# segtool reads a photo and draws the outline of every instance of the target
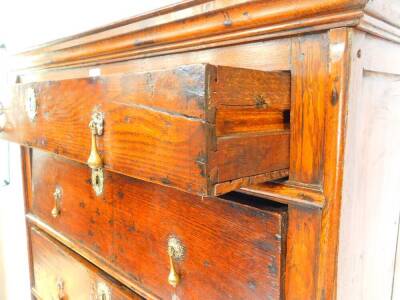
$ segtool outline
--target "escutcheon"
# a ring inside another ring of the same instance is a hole
[[[27,115],[31,122],[32,122],[36,119],[37,113],[37,102],[35,92],[33,88],[29,88],[26,90],[25,109]]]
[[[99,168],[97,169],[92,169],[92,176],[91,180],[92,184],[92,187],[96,195],[97,196],[98,196],[102,195],[104,188],[104,175],[103,168]]]

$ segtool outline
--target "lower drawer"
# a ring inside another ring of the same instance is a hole
[[[143,299],[107,276],[98,269],[59,243],[54,241],[45,234],[33,227],[32,226],[30,233],[34,280],[34,285],[32,289],[33,295],[38,299],[48,300],[61,299],[87,300],[89,299],[116,300]]]
[[[264,200],[233,193],[221,198],[212,197],[204,198],[170,188],[134,179],[105,171],[105,189],[102,197],[96,197],[92,190],[90,182],[90,171],[85,165],[69,161],[54,155],[34,150],[32,161],[32,198],[28,206],[31,218],[48,225],[56,232],[79,248],[92,254],[108,267],[115,269],[129,282],[128,286],[138,287],[163,299],[205,299],[231,299],[282,299],[285,246],[286,208],[267,204]],[[58,201],[53,196],[55,189],[59,195]],[[53,214],[55,206],[58,213]]]

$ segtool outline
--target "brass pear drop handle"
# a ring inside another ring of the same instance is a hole
[[[87,162],[88,166],[92,169],[98,169],[103,167],[103,161],[101,157],[100,156],[97,146],[96,136],[100,136],[103,134],[104,124],[104,114],[99,112],[97,112],[92,115],[92,118],[89,124],[89,127],[91,131],[91,151]]]
[[[98,197],[103,193],[103,185],[104,181],[103,170],[103,161],[99,153],[97,145],[97,137],[103,135],[104,127],[104,114],[100,112],[95,112],[92,116],[89,126],[91,133],[91,149],[89,157],[87,162],[88,166],[92,169],[92,174],[91,179],[93,189]]]
[[[54,219],[55,218],[59,216],[61,212],[61,206],[62,190],[60,187],[56,187],[56,188],[53,194],[54,199],[55,203],[55,205],[51,212],[51,213]]]
[[[168,283],[175,288],[177,287],[180,281],[180,277],[178,273],[175,268],[174,261],[178,261],[183,259],[184,257],[185,249],[182,243],[178,238],[173,236],[168,239],[168,254],[169,258],[170,270],[168,277]]]
[[[170,265],[170,272],[168,278],[168,283],[175,288],[176,288],[179,283],[180,280],[179,275],[176,271],[175,269],[173,260],[172,255],[169,255]]]
[[[65,298],[64,287],[64,281],[61,279],[57,279],[56,285],[57,291],[57,295],[56,299],[61,300]]]

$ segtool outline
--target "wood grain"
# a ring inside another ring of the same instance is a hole
[[[317,288],[319,266],[318,262],[319,248],[319,240],[321,237],[320,227],[321,221],[321,209],[312,209],[301,207],[289,206],[288,212],[289,216],[289,221],[287,247],[286,274],[285,273],[286,285],[286,290],[285,294],[288,299],[300,300],[305,299],[325,299],[317,295],[319,291]]]
[[[208,1],[203,2],[193,1],[191,6],[176,7],[176,11],[164,10],[159,15],[149,14],[147,22],[140,23],[145,17],[123,21],[118,29],[118,23],[92,32],[63,40],[36,48],[20,55],[15,63],[19,68],[40,67],[68,66],[114,58],[123,59],[135,57],[133,52],[156,56],[167,50],[182,51],[187,50],[188,46],[199,47],[203,46],[212,47],[216,42],[229,41],[256,36],[266,32],[271,33],[282,33],[286,31],[302,29],[306,32],[316,30],[319,26],[323,26],[327,29],[351,22],[355,25],[362,16],[362,10],[365,4],[366,0],[322,0],[318,1],[306,0],[295,3],[289,0],[271,1],[246,1],[231,0],[227,1]]]
[[[217,141],[217,151],[211,152],[209,157],[211,170],[216,167],[216,182],[224,182],[240,178],[266,173],[265,170],[274,171],[287,170],[289,158],[289,143],[290,135],[289,131],[274,132],[258,134],[243,136],[245,135],[236,135],[218,138]],[[279,152],[275,150],[279,148]]]
[[[292,46],[292,57],[293,65],[292,76],[293,80],[292,85],[293,91],[292,100],[291,119],[290,180],[301,184],[318,185],[322,184],[322,169],[323,159],[322,152],[324,140],[324,113],[325,101],[329,96],[327,88],[328,62],[326,35],[322,35],[305,36],[294,38]]]
[[[29,205],[30,212],[38,217],[76,244],[88,249],[116,270],[128,275],[131,281],[163,298],[168,299],[175,294],[182,299],[199,299],[205,293],[212,299],[224,299],[228,296],[237,299],[259,298],[269,296],[273,299],[283,298],[281,280],[282,276],[285,238],[285,207],[268,204],[255,198],[229,194],[224,198],[203,198],[179,191],[112,173],[106,172],[106,189],[103,198],[95,197],[88,182],[90,172],[86,166],[35,150],[33,154],[33,198]],[[186,248],[186,257],[176,263],[182,280],[175,291],[167,282],[169,267],[167,248],[167,241],[170,236],[177,236]],[[54,203],[52,194],[56,186],[60,186],[63,191],[60,216],[54,219],[50,214]]]
[[[347,116],[347,96],[348,90],[362,100],[359,81],[348,78],[348,71],[365,69],[386,79],[389,74],[396,74],[399,66],[397,4],[379,0],[369,1],[262,1],[229,0],[225,1],[191,1],[153,13],[128,20],[40,47],[19,56],[21,64],[15,67],[28,68],[14,72],[16,82],[27,83],[71,79],[87,77],[92,67],[97,67],[103,76],[141,71],[151,72],[157,69],[164,70],[195,63],[207,63],[269,71],[290,71],[292,85],[290,122],[281,123],[287,116],[286,107],[222,107],[215,112],[216,126],[207,132],[215,131],[217,139],[208,145],[216,146],[218,138],[243,134],[248,136],[258,132],[291,131],[290,146],[290,182],[281,181],[254,185],[255,177],[271,178],[269,173],[232,180],[213,186],[224,193],[245,183],[253,185],[245,189],[250,194],[289,205],[286,277],[284,281],[286,299],[336,299],[336,274],[341,284],[337,298],[358,298],[360,290],[372,289],[375,296],[377,284],[387,276],[385,272],[361,272],[351,264],[358,262],[353,257],[363,253],[362,242],[358,232],[360,215],[372,211],[383,220],[379,225],[385,226],[394,219],[385,217],[396,210],[375,209],[397,197],[374,198],[372,207],[368,199],[374,192],[360,198],[356,191],[367,191],[369,186],[359,185],[365,174],[351,179],[359,153],[369,152],[369,144],[357,151],[357,141],[363,133],[354,115],[362,115],[366,108],[350,98],[350,112]],[[70,240],[32,214],[28,218],[64,243],[134,289],[140,290],[148,298],[152,298],[151,291],[144,289],[142,284],[121,271],[115,271],[113,263],[106,262],[94,252],[74,240]],[[337,270],[339,226],[343,230],[341,246],[347,251],[349,264],[344,264]],[[366,32],[362,46],[356,43],[355,32],[349,26]],[[346,164],[348,175],[344,179],[345,188],[342,192],[343,168]],[[368,276],[380,276],[370,284],[363,283]],[[372,243],[371,251],[380,245],[389,244],[386,240],[381,243]],[[393,256],[386,255],[381,269]],[[346,139],[346,122],[350,123],[349,135]],[[218,172],[210,170],[211,178],[217,178]],[[233,83],[229,89],[241,92]],[[343,283],[350,293],[343,294]],[[352,277],[355,273],[357,278],[355,286]],[[350,58],[348,51],[350,46],[353,51]],[[248,21],[242,19],[247,11]],[[345,140],[350,143],[344,150]],[[375,172],[369,179],[382,172]],[[357,65],[360,57],[363,65]],[[361,165],[368,166],[365,159]],[[389,99],[386,95],[378,98]]]
[[[241,192],[259,197],[264,197],[268,199],[287,204],[294,206],[292,207],[302,206],[306,208],[324,208],[326,200],[324,194],[320,191],[302,187],[289,185],[289,182],[276,181],[272,181],[251,185],[240,189]]]
[[[291,43],[291,39],[286,38],[276,40],[256,42],[237,45],[236,44],[218,48],[195,49],[195,51],[169,53],[169,56],[143,57],[137,60],[128,60],[121,62],[111,62],[104,64],[98,64],[94,67],[85,65],[80,65],[73,68],[62,68],[54,69],[17,71],[12,75],[16,76],[16,81],[23,83],[29,83],[42,81],[61,80],[77,78],[82,78],[90,76],[90,70],[97,69],[104,76],[108,75],[137,72],[146,72],[156,70],[162,70],[175,68],[183,65],[208,63],[214,65],[218,65],[266,71],[270,71],[289,70],[291,65],[290,59]],[[253,59],[257,56],[257,60]]]
[[[35,279],[35,283],[33,290],[38,299],[43,300],[48,300],[57,299],[58,294],[57,285],[57,280],[62,280],[64,288],[64,299],[97,299],[98,295],[96,293],[98,288],[98,284],[105,284],[111,295],[112,299],[119,300],[138,299],[144,299],[137,295],[108,276],[103,272],[80,257],[68,249],[50,238],[44,233],[33,227],[29,230],[32,247],[33,272]]]
[[[342,204],[342,193],[344,158],[344,152],[347,123],[347,115],[349,83],[351,40],[352,33],[350,29],[344,28],[332,30],[328,33],[329,45],[329,70],[328,85],[330,97],[326,98],[325,121],[325,132],[324,137],[325,143],[323,153],[324,158],[323,167],[324,173],[323,190],[326,200],[326,204],[322,212],[322,219],[321,238],[319,242],[319,246],[320,250],[318,264],[325,268],[319,268],[317,294],[318,299],[336,299],[336,294],[337,276],[340,211]]]
[[[289,121],[288,112],[290,101],[290,74],[286,72],[267,72],[227,67],[218,67],[205,64],[196,64],[166,70],[88,78],[41,82],[16,86],[13,101],[7,107],[7,126],[1,137],[33,147],[56,153],[80,162],[86,162],[90,151],[90,132],[88,126],[93,111],[102,111],[105,115],[105,126],[104,135],[98,138],[98,143],[106,168],[123,174],[202,195],[212,195],[214,185],[226,181],[263,174],[288,168],[289,137],[286,129]],[[26,93],[29,88],[34,88],[39,107],[36,120],[30,121],[24,113]],[[244,108],[249,116],[263,110],[263,118],[258,118],[261,124],[257,126],[251,124],[251,119],[242,119],[238,126],[226,125],[235,123],[233,111],[237,113]],[[264,125],[272,118],[275,126]],[[274,118],[278,112],[286,117]],[[262,158],[259,163],[254,163],[254,158]],[[221,107],[225,113],[216,114]]]
[[[247,108],[237,109],[226,109],[222,108],[216,111],[216,135],[219,136],[229,135],[237,133],[264,132],[262,131],[280,131],[289,130],[290,126],[290,110],[278,111],[268,108],[261,108],[257,110]]]

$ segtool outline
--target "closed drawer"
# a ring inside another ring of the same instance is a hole
[[[33,151],[33,200],[29,203],[30,219],[46,223],[63,236],[113,267],[135,285],[152,292],[161,298],[194,299],[213,299],[280,299],[282,294],[282,279],[284,270],[286,215],[285,207],[268,205],[264,200],[242,196],[231,192],[223,198],[197,196],[174,189],[109,172],[105,173],[105,189],[103,197],[95,197],[90,187],[90,173],[86,165],[68,161],[55,155]],[[180,282],[174,287],[169,276],[174,269]],[[53,193],[57,188],[60,195],[56,205]],[[59,214],[51,214],[57,204],[59,209]]]
[[[88,160],[91,146],[91,132],[88,126],[94,112],[102,113],[104,118],[104,129],[96,138],[100,154],[107,169],[136,178],[176,188],[198,195],[219,195],[248,184],[287,176],[289,164],[289,134],[290,76],[289,72],[270,72],[206,65],[188,65],[169,70],[56,81],[41,82],[15,86],[13,101],[5,105],[7,124],[0,137],[59,154],[83,163]]]
[[[33,267],[34,281],[32,292],[37,299],[49,300],[60,299],[89,300],[87,299],[97,300],[114,300],[143,299],[103,273],[98,269],[65,247],[49,238],[46,234],[33,227],[30,231],[30,235]]]

